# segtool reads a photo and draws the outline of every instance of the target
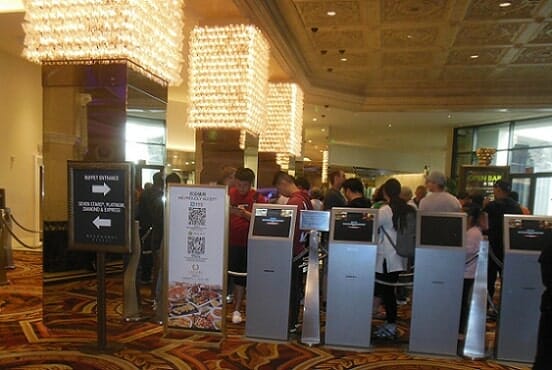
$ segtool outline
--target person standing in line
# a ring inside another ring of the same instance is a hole
[[[416,208],[419,208],[420,201],[427,195],[427,190],[425,186],[423,185],[418,185],[415,191],[414,198],[412,199],[416,206]]]
[[[462,208],[460,203],[457,198],[452,195],[445,190],[446,181],[446,177],[442,172],[436,171],[432,171],[426,178],[426,185],[427,189],[430,193],[419,202],[419,210],[424,211],[447,212],[461,212]]]
[[[226,165],[221,168],[221,173],[216,183],[218,185],[226,185],[228,188],[228,192],[234,186],[235,180],[235,174],[237,170],[236,168],[231,166]],[[226,299],[227,303],[231,304],[234,298],[233,291],[233,279],[227,276],[227,294]]]
[[[301,263],[301,257],[307,252],[306,247],[306,241],[302,236],[300,228],[300,210],[312,210],[312,206],[309,195],[295,184],[293,177],[283,171],[279,171],[274,175],[273,184],[277,189],[279,193],[288,198],[287,205],[297,205],[297,215],[294,227],[293,254],[291,277],[290,310],[290,331],[295,331],[298,324],[298,318],[302,289],[303,291],[302,277],[299,270]]]
[[[344,192],[345,198],[348,200],[347,207],[356,208],[371,208],[371,201],[364,196],[364,186],[361,180],[357,178],[351,178],[346,180],[345,180],[342,186]]]
[[[152,282],[153,254],[160,249],[163,232],[163,224],[162,220],[163,214],[163,202],[162,202],[164,182],[162,172],[158,172],[153,175],[153,184],[146,186],[141,196],[138,204],[137,217],[140,227],[140,237],[142,241],[142,249],[139,263],[140,279],[141,283],[150,285]],[[151,289],[151,299],[155,299],[155,289]]]
[[[405,271],[407,267],[407,259],[398,255],[392,243],[396,243],[397,235],[397,230],[399,225],[406,225],[406,216],[411,207],[407,205],[405,201],[400,198],[401,185],[398,180],[391,178],[384,183],[382,187],[384,197],[388,202],[378,210],[378,220],[380,227],[378,238],[377,254],[376,261],[376,279],[391,284],[398,282],[400,272]],[[397,310],[397,304],[394,286],[381,284],[376,282],[375,289],[375,294],[374,307],[378,307],[380,301],[383,301],[386,313],[386,319],[383,325],[379,326],[374,334],[376,338],[389,339],[395,339],[397,334],[396,328]]]
[[[248,168],[239,168],[235,173],[234,186],[229,189],[230,206],[229,245],[229,270],[239,273],[247,273],[247,250],[248,234],[251,217],[252,208],[254,203],[265,203],[266,199],[259,193],[252,189],[255,178],[254,172]],[[242,301],[245,293],[246,281],[246,277],[233,277],[234,289],[234,310],[232,316],[232,323],[237,324],[242,322],[242,316],[240,310]]]
[[[312,188],[310,193],[311,203],[313,207],[314,210],[318,210],[319,211],[323,210],[323,200],[322,191],[318,188]]]
[[[410,187],[406,186],[402,186],[401,189],[400,197],[409,205],[416,209],[418,208],[417,204],[414,202],[413,197],[413,193]]]
[[[341,170],[332,171],[328,176],[330,187],[327,191],[324,198],[324,210],[330,210],[334,207],[345,207],[346,201],[343,195],[340,190],[345,179],[345,173]]]
[[[536,355],[532,370],[545,370],[552,369],[552,287],[552,241],[549,241],[541,252],[539,259],[542,281],[545,289],[541,297],[540,314]]]
[[[519,204],[510,197],[511,187],[509,182],[502,180],[497,180],[493,186],[494,201],[485,200],[483,210],[488,214],[488,232],[489,248],[488,277],[488,287],[489,297],[492,301],[494,295],[496,279],[501,271],[501,267],[504,257],[503,232],[503,222],[505,214],[523,214]]]

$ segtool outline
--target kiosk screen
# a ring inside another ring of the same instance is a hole
[[[509,249],[514,250],[541,251],[546,246],[552,245],[552,219],[510,219],[508,225],[508,232],[506,236],[510,240],[505,243],[509,245]]]
[[[293,211],[288,209],[262,208],[257,208],[255,212],[252,232],[252,236],[274,237],[281,238],[289,238]]]
[[[459,247],[463,247],[464,242],[463,240],[465,231],[463,227],[463,219],[460,217],[447,217],[423,215],[420,219],[420,245],[423,246]]]
[[[375,218],[373,214],[362,213],[358,212],[340,212],[335,215],[335,219],[333,236],[333,240],[338,241],[355,241],[373,243],[374,241],[374,224]]]

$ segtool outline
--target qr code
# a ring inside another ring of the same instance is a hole
[[[205,226],[206,222],[206,208],[195,208],[189,207],[188,210],[188,224],[192,226]]]
[[[205,236],[188,236],[187,248],[188,254],[197,255],[201,255],[205,254]]]

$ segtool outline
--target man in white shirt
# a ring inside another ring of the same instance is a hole
[[[449,212],[461,212],[461,205],[456,197],[445,191],[446,177],[442,172],[436,171],[432,171],[426,178],[426,187],[430,193],[420,201],[419,210],[424,211]]]

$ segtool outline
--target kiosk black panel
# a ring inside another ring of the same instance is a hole
[[[552,245],[552,219],[522,219],[514,218],[509,220],[508,225],[508,232],[504,235],[508,239],[505,244],[512,250],[540,251],[546,246]]]
[[[462,218],[458,217],[444,217],[438,216],[422,215],[420,219],[420,245],[425,246],[456,247],[463,247],[463,241],[465,232]]]
[[[277,237],[278,238],[289,238],[291,227],[291,222],[293,211],[288,209],[262,208],[257,208],[255,212],[252,232],[251,236]]]
[[[356,241],[370,243],[374,243],[374,215],[356,212],[344,212],[336,213],[335,218],[333,237],[333,241]]]

